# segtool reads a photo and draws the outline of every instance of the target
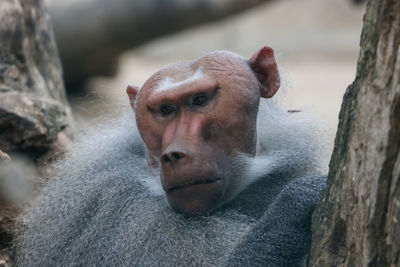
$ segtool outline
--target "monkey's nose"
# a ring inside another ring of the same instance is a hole
[[[161,157],[161,161],[164,163],[170,163],[175,164],[180,160],[185,157],[185,154],[181,152],[177,151],[170,151],[172,152],[167,152],[162,155]]]

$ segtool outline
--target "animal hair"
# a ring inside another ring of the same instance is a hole
[[[258,144],[256,157],[238,156],[232,163],[241,173],[242,178],[235,197],[218,209],[204,216],[189,217],[174,211],[169,207],[160,184],[159,177],[149,170],[145,157],[146,149],[137,131],[133,113],[128,112],[118,120],[112,121],[82,138],[68,157],[55,165],[58,175],[50,180],[25,216],[15,251],[16,266],[225,266],[252,265],[283,266],[300,266],[305,264],[310,238],[310,223],[311,213],[323,190],[326,177],[321,176],[321,150],[318,143],[319,132],[315,130],[314,122],[302,113],[290,114],[271,99],[261,101],[258,119]]]

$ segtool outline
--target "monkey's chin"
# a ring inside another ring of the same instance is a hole
[[[170,204],[171,208],[178,212],[182,213],[189,216],[205,215],[217,207],[221,201],[224,193],[223,184],[222,180],[218,180],[212,183],[196,184],[190,185],[171,190],[166,193],[168,202]]]

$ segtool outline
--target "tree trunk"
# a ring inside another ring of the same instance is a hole
[[[339,125],[330,167],[327,189],[322,201],[313,214],[312,230],[313,234],[312,246],[309,261],[309,266],[399,266],[400,260],[400,136],[400,0],[368,0],[361,40],[361,49],[356,78],[345,93],[339,119]]]
[[[16,197],[20,194],[24,200],[29,198],[32,190],[23,191],[28,180],[35,180],[36,174],[33,166],[24,161],[17,160],[13,152],[40,155],[49,149],[57,152],[55,148],[66,142],[65,131],[71,130],[72,117],[66,98],[62,76],[62,71],[48,14],[41,0],[0,0],[0,266],[9,266],[10,262],[9,249],[11,245],[15,223],[24,203],[20,202]]]
[[[48,14],[41,0],[0,0],[0,149],[5,152],[35,150],[48,148],[56,140],[58,133],[71,125],[71,114],[66,98],[62,76],[62,71]]]

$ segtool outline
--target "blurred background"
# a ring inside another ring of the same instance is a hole
[[[165,65],[177,61],[193,59],[213,50],[229,50],[248,58],[265,44],[274,48],[282,79],[282,87],[275,97],[290,109],[300,109],[313,115],[325,125],[328,145],[332,147],[338,121],[338,114],[344,92],[355,77],[363,15],[365,8],[363,0],[140,0],[44,0],[50,14],[51,22],[41,1],[0,0],[0,267],[11,266],[10,249],[13,237],[13,229],[20,218],[21,210],[45,181],[46,177],[52,176],[47,169],[51,162],[62,157],[71,146],[75,137],[92,126],[119,115],[129,109],[125,90],[128,83],[141,86],[150,75]],[[63,78],[60,64],[59,57],[63,68]],[[59,51],[55,47],[54,36]],[[65,96],[63,81],[67,92]]]
[[[103,118],[123,111],[120,107],[128,104],[125,94],[125,87],[129,83],[140,85],[154,72],[161,67],[172,62],[192,59],[214,50],[227,50],[235,52],[245,57],[249,57],[263,45],[274,47],[283,82],[283,89],[277,96],[291,109],[308,110],[327,125],[329,141],[333,142],[338,120],[337,119],[343,94],[348,85],[354,80],[358,55],[364,5],[350,0],[287,0],[263,1],[173,1],[173,7],[164,6],[164,1],[141,1],[112,1],[101,0],[73,1],[46,0],[52,16],[56,38],[64,68],[66,87],[73,112],[80,123],[99,122]],[[203,2],[200,6],[189,4]]]

